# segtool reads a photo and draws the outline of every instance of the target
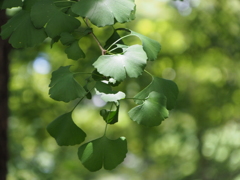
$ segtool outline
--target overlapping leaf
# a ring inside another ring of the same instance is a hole
[[[123,54],[109,55],[101,55],[93,65],[97,70],[99,73],[104,75],[108,77],[109,76],[113,78],[118,81],[120,81],[124,80],[127,76],[132,77],[137,77],[142,74],[143,71],[146,65],[146,63],[147,57],[145,52],[142,47],[142,46],[138,45],[134,45],[125,49],[124,53]]]
[[[173,81],[164,79],[162,78],[154,77],[152,82],[149,85],[136,95],[135,96],[134,98],[136,98],[135,102],[138,104],[140,104],[144,101],[136,99],[144,99],[148,96],[150,92],[155,91],[166,96],[167,100],[167,109],[171,110],[172,109],[174,108],[177,98],[178,94],[179,91],[177,86]]]
[[[48,133],[53,137],[54,137],[57,142],[59,146],[65,146],[74,145],[82,143],[85,139],[86,135],[84,131],[77,126],[73,121],[71,115],[73,113],[69,112],[60,116],[50,123],[47,128]]]
[[[100,114],[103,118],[106,123],[109,124],[114,124],[118,122],[119,107],[121,106],[118,105],[116,110],[115,111],[111,110],[102,109],[100,112]]]
[[[55,100],[61,101],[68,102],[77,98],[80,98],[86,95],[86,92],[82,86],[75,80],[73,76],[74,75],[73,73],[69,71],[70,66],[64,66],[66,67],[61,67],[57,70],[52,73],[52,76],[50,86],[49,84],[50,89],[49,91],[50,97],[54,99]]]
[[[85,0],[81,0],[72,6],[72,11],[82,17],[85,17],[89,19],[95,25],[100,27],[108,25],[112,25],[115,23],[115,19],[118,22],[122,23],[130,21],[134,18],[133,14],[135,11],[135,5],[134,0]]]
[[[19,48],[32,47],[42,42],[47,36],[43,28],[38,29],[34,27],[31,21],[29,12],[25,10],[23,10],[16,14],[4,25],[2,27],[1,35],[3,39],[5,39],[9,38],[9,43],[15,48]]]
[[[131,30],[130,30],[132,35],[137,36],[142,42],[142,44],[143,48],[147,55],[148,59],[149,60],[153,61],[153,60],[157,59],[157,56],[161,48],[161,47],[160,43],[145,36],[141,34],[135,32]]]
[[[127,150],[127,142],[124,136],[115,140],[111,140],[104,136],[100,138],[87,143],[79,147],[78,152],[78,156],[83,165],[89,170],[91,171],[95,171],[99,170],[103,167],[107,170],[111,170],[113,169],[119,164],[123,161],[126,156]]]
[[[155,126],[160,125],[163,120],[167,118],[169,113],[167,109],[166,108],[166,102],[167,100],[165,96],[156,92],[152,91],[149,95],[144,101],[142,104],[135,107],[128,112],[129,115],[131,119],[139,124],[147,126]]]
[[[54,0],[43,0],[34,4],[31,11],[31,18],[35,27],[40,28],[45,27],[45,29],[49,37],[54,38],[58,36],[63,32],[72,32],[72,31],[80,26],[80,21],[79,21],[75,18],[64,13],[57,8],[54,3]]]
[[[74,35],[67,32],[62,33],[61,36],[60,40],[64,46],[65,45],[68,46],[65,50],[65,52],[67,55],[69,59],[77,60],[81,58],[85,58],[85,55],[81,48],[80,49],[79,42],[80,38],[88,34],[91,30],[92,29],[87,29],[79,35],[79,33],[76,35],[78,36],[77,39]]]
[[[15,7],[22,6],[23,3],[22,0],[2,0],[0,3],[0,8],[3,9]]]
[[[107,41],[108,43],[107,45],[110,46],[109,44],[111,41],[112,43],[117,40],[116,38],[120,35],[118,35],[116,31],[121,30],[123,30],[131,33],[130,35],[138,37],[142,42],[142,44],[143,48],[147,55],[148,59],[149,60],[153,61],[153,60],[157,59],[158,54],[161,48],[161,47],[160,43],[141,34],[135,32],[129,29],[123,28],[118,28],[120,29],[116,29],[112,35]],[[117,38],[119,39],[121,37]],[[122,42],[121,44],[123,44]]]

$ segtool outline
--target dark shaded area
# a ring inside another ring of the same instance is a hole
[[[7,146],[8,137],[7,139],[8,115],[8,89],[9,69],[9,62],[8,55],[12,47],[8,44],[7,40],[4,40],[0,39],[0,180],[4,180],[6,179],[7,169],[8,151]],[[0,26],[1,26],[6,23],[7,19],[7,17],[4,10],[0,10]]]

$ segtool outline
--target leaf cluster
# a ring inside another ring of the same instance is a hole
[[[169,116],[169,110],[173,109],[178,95],[178,89],[176,84],[172,81],[153,76],[145,70],[148,61],[155,61],[162,46],[158,42],[131,30],[122,28],[114,29],[110,34],[103,47],[91,28],[91,24],[99,27],[112,26],[116,23],[125,23],[133,20],[135,17],[136,6],[133,0],[83,0],[79,1],[51,0],[26,0],[22,2],[21,0],[4,0],[0,7],[5,8],[9,8],[21,5],[22,9],[9,20],[1,29],[1,37],[5,39],[9,38],[9,42],[16,48],[22,48],[31,47],[43,42],[47,37],[52,39],[52,44],[59,41],[66,47],[65,52],[70,59],[77,60],[85,59],[85,54],[80,46],[82,37],[91,35],[98,45],[102,53],[93,64],[94,68],[92,72],[72,72],[70,69],[71,65],[67,66],[62,66],[53,72],[50,85],[49,94],[51,98],[57,101],[69,102],[73,100],[80,99],[75,107],[70,111],[58,117],[48,125],[47,130],[60,146],[70,146],[83,143],[87,134],[73,122],[72,113],[77,105],[85,98],[91,99],[93,94],[100,95],[105,102],[110,105],[110,109],[104,109],[100,110],[100,115],[106,124],[103,136],[81,145],[78,150],[78,156],[83,165],[91,171],[97,171],[103,167],[108,170],[115,168],[118,164],[122,162],[126,156],[127,150],[127,143],[126,138],[122,137],[115,140],[111,140],[106,136],[107,126],[118,123],[120,104],[122,100],[133,99],[137,105],[128,112],[130,119],[141,125],[150,127],[160,125],[162,121]],[[121,91],[114,91],[115,87],[128,78],[136,78],[142,75],[144,71],[152,76],[152,82],[145,88],[133,97],[126,97],[125,93]],[[134,36],[140,39],[142,45],[136,44],[130,46],[124,43],[123,39]],[[86,79],[86,84],[82,85],[76,79],[76,77],[85,73],[90,75]],[[121,37],[118,31],[124,31],[127,35]],[[82,25],[80,19],[86,24],[84,28]]]

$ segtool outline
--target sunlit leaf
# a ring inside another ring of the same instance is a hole
[[[85,0],[81,0],[72,6],[72,11],[82,17],[85,17],[89,19],[95,25],[100,27],[108,25],[112,25],[115,23],[115,19],[118,22],[122,23],[127,22],[132,20],[133,15],[131,14],[135,12],[135,5],[134,0]]]
[[[179,91],[177,86],[176,83],[170,80],[167,80],[162,78],[154,77],[153,81],[145,88],[134,97],[135,98],[136,98],[135,102],[138,104],[140,104],[144,101],[140,100],[136,100],[139,99],[144,99],[148,96],[150,92],[155,91],[159,93],[164,95],[167,99],[167,109],[171,110],[172,109],[174,108],[177,98],[178,94]]]
[[[0,2],[0,8],[3,9],[15,7],[22,6],[23,3],[22,0],[4,0]]]
[[[59,37],[62,32],[72,32],[72,31],[80,26],[80,21],[79,21],[75,18],[64,13],[58,9],[55,5],[53,0],[43,0],[34,4],[31,11],[31,18],[35,27],[40,28],[45,27],[47,33],[49,37],[54,38],[58,35]]]
[[[49,91],[50,97],[54,99],[55,100],[61,101],[68,102],[77,98],[80,98],[85,96],[86,94],[86,92],[82,86],[75,80],[73,76],[74,75],[73,73],[69,71],[70,66],[64,66],[66,67],[61,67],[57,70],[52,73],[52,76],[50,86],[49,84],[50,89]]]
[[[98,139],[89,142],[79,147],[78,152],[78,156],[83,165],[89,170],[91,171],[95,171],[99,170],[103,167],[107,170],[111,170],[113,169],[123,161],[126,156],[127,150],[127,142],[125,137],[122,137],[115,140],[111,140],[104,136]]]
[[[62,146],[66,146],[79,144],[83,142],[84,141],[86,136],[85,132],[76,125],[72,119],[71,115],[73,114],[70,112],[60,116],[50,123],[47,128],[48,133],[53,137],[54,137],[58,144],[58,145]]]
[[[145,52],[143,51],[142,46],[138,45],[135,45],[128,47],[123,54],[109,55],[101,55],[93,65],[97,70],[100,74],[111,77],[118,81],[120,81],[124,80],[127,76],[132,77],[137,77],[142,74],[143,71],[146,65],[146,63],[147,57]]]
[[[139,124],[147,126],[155,126],[160,125],[163,120],[167,118],[169,113],[167,109],[166,108],[166,102],[167,100],[165,96],[156,92],[151,92],[144,102],[142,104],[135,107],[128,112],[129,115],[132,120],[137,122]]]
[[[115,111],[111,110],[102,109],[100,112],[100,114],[103,118],[106,123],[109,124],[114,124],[118,122],[119,107],[121,106],[117,106],[117,109]]]
[[[32,47],[42,42],[47,36],[43,28],[37,29],[34,27],[31,21],[29,12],[24,10],[22,10],[16,14],[4,25],[2,27],[1,35],[3,39],[5,39],[9,38],[9,43],[15,48],[19,48]]]

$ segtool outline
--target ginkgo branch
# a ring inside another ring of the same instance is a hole
[[[102,55],[105,55],[107,51],[103,48],[100,42],[93,32],[90,32],[90,33],[94,39],[97,43],[102,53]],[[87,26],[87,27],[91,28],[87,18],[86,17],[84,21]]]

